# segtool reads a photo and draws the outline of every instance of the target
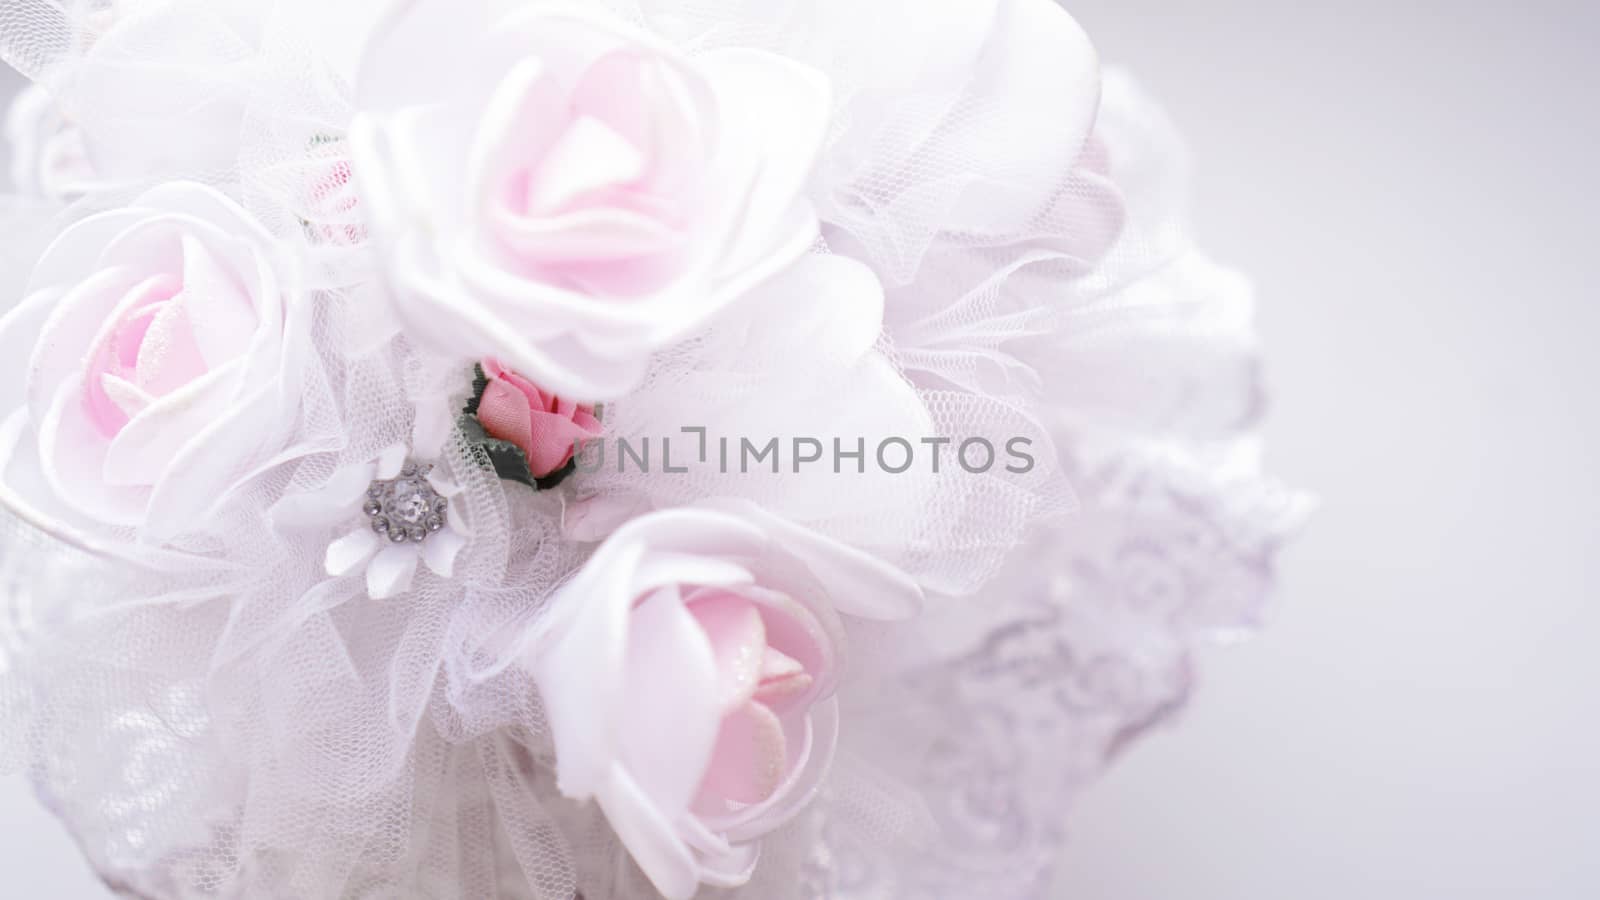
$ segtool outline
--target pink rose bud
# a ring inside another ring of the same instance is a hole
[[[485,359],[481,365],[488,382],[479,403],[477,417],[488,435],[515,445],[525,453],[531,476],[543,478],[560,469],[572,458],[577,442],[600,436],[601,425],[594,415],[592,406],[565,400],[543,390],[519,374],[505,368],[495,359]]]

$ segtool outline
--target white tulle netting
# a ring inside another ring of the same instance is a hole
[[[629,898],[655,895],[598,808],[557,792],[550,729],[530,674],[507,661],[519,636],[542,629],[550,595],[589,558],[610,517],[732,495],[894,563],[928,592],[928,608],[911,622],[850,625],[838,755],[816,800],[764,843],[749,884],[700,893],[755,898],[1045,897],[1073,797],[1126,742],[1184,701],[1195,644],[1253,626],[1271,587],[1275,552],[1304,515],[1305,500],[1261,475],[1256,430],[1264,408],[1247,282],[1199,254],[1184,229],[1182,151],[1168,121],[1123,73],[1104,72],[1096,103],[1074,103],[1059,90],[1097,65],[1024,39],[1049,4],[1032,0],[594,0],[681,47],[758,46],[816,66],[833,81],[834,119],[809,192],[824,224],[814,252],[865,261],[884,287],[883,329],[860,363],[795,355],[832,323],[782,294],[658,354],[641,386],[602,410],[608,435],[696,444],[683,426],[706,427],[706,436],[806,436],[874,447],[881,438],[1027,437],[1037,462],[1031,471],[890,475],[874,470],[764,479],[701,465],[679,475],[604,467],[547,491],[512,489],[459,433],[443,437],[438,462],[457,482],[473,534],[449,579],[423,575],[401,599],[370,600],[361,579],[327,579],[322,562],[334,529],[281,529],[269,509],[428,430],[429,404],[461,408],[472,374],[413,343],[380,313],[385,285],[351,181],[352,70],[379,3],[0,2],[0,53],[34,82],[11,112],[13,194],[3,199],[2,304],[19,301],[41,250],[67,226],[175,178],[206,183],[240,203],[283,246],[302,288],[316,297],[291,439],[248,462],[249,485],[214,518],[156,546],[124,530],[58,522],[46,504],[9,504],[0,518],[0,764],[25,771],[109,885],[136,897]]]

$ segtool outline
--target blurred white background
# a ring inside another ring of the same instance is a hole
[[[1600,235],[1599,3],[1589,2],[1461,3],[1067,0],[1108,61],[1126,63],[1172,110],[1195,154],[1197,232],[1211,251],[1255,276],[1274,404],[1269,424],[1269,463],[1280,474],[1321,494],[1324,507],[1288,558],[1275,621],[1256,641],[1207,655],[1195,701],[1172,727],[1137,744],[1079,808],[1058,895],[1073,900],[1375,900],[1600,897],[1600,403],[1600,295],[1594,243]]]
[[[1513,5],[1361,0],[1297,5],[1259,0],[1068,0],[1110,63],[1126,64],[1169,106],[1195,151],[1197,228],[1209,250],[1256,276],[1273,396],[1269,461],[1279,474],[1322,495],[1323,509],[1285,562],[1282,599],[1270,628],[1253,642],[1208,653],[1197,698],[1175,724],[1135,745],[1077,810],[1058,895],[1067,900],[1379,900],[1600,897],[1600,439],[1596,240],[1600,235],[1599,3],[1540,0]],[[0,867],[9,897],[105,898],[60,829],[14,779],[0,780]]]

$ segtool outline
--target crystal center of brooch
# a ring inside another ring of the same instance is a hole
[[[374,531],[396,543],[424,541],[427,536],[444,528],[448,512],[448,501],[437,493],[427,479],[432,464],[418,464],[408,461],[403,467],[399,476],[388,480],[375,480],[369,485],[363,510],[369,518]]]

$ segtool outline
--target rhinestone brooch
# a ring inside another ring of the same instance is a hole
[[[408,542],[420,543],[447,525],[448,500],[436,492],[427,479],[433,465],[407,461],[396,478],[372,481],[367,490],[363,510],[368,517],[373,531],[397,544]]]

